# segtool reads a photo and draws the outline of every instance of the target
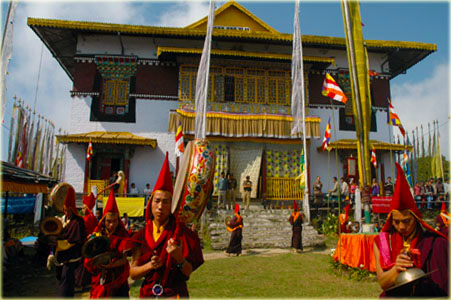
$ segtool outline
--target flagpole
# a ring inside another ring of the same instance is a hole
[[[329,99],[332,109],[332,118],[334,126],[333,127],[335,140],[337,141],[336,127],[334,114],[335,116],[334,106],[330,97]],[[335,164],[337,176],[337,183],[340,177],[339,175],[338,164],[338,144],[335,150]],[[338,195],[338,223],[341,210],[341,187],[339,184]],[[339,235],[341,232],[340,225],[339,228]]]
[[[392,177],[394,177],[394,173],[393,158],[392,146],[390,146],[390,161],[391,173]],[[388,127],[389,137],[389,141],[391,145],[392,143],[392,138],[391,140],[392,134],[391,130],[390,130],[392,126],[390,124]]]
[[[346,35],[348,38],[350,46],[348,48],[350,59],[349,63],[352,71],[351,73],[354,91],[355,99],[351,99],[354,101],[357,113],[357,115],[355,119],[356,123],[356,131],[358,122],[359,128],[358,144],[360,147],[361,156],[359,157],[361,166],[361,182],[365,188],[368,183],[366,176],[365,160],[364,133],[363,123],[362,116],[361,99],[360,92],[358,86],[357,73],[357,69],[355,63],[355,57],[354,48],[352,42],[352,31],[350,27],[350,17],[348,4],[347,0],[342,0],[344,14],[345,14],[345,22]]]

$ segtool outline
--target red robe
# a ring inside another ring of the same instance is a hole
[[[102,286],[100,282],[102,274],[102,269],[92,265],[92,259],[85,258],[84,265],[87,270],[92,274],[91,289],[90,298],[106,298],[114,296],[119,296],[117,293],[119,289],[128,291],[128,280],[130,269],[128,261],[125,265],[105,270],[104,274],[105,282]],[[118,226],[116,233],[109,236],[110,240],[110,247],[111,251],[115,251],[117,253],[112,262],[122,258],[125,254],[123,253],[130,250],[128,238],[129,238],[128,232],[121,226]],[[126,288],[122,285],[127,285]]]
[[[415,267],[422,269],[426,273],[439,269],[421,282],[416,288],[414,296],[421,297],[425,296],[430,297],[449,295],[448,284],[449,286],[449,242],[444,238],[430,231],[422,231],[421,228],[412,241],[410,247],[413,253],[412,257]],[[376,237],[375,242],[380,252],[380,264],[383,270],[386,271],[393,267],[397,256],[403,249],[403,237],[398,233],[394,231],[390,233],[386,232],[382,232]],[[387,295],[384,291],[380,297],[391,296],[396,295]]]
[[[144,244],[137,244],[137,246],[142,246],[141,251],[142,255],[138,261],[138,265],[140,266],[150,261],[154,249],[162,260],[164,264],[160,269],[150,271],[146,275],[140,290],[140,298],[147,297],[155,297],[152,292],[152,289],[155,284],[159,284],[163,285],[163,279],[165,271],[168,254],[166,250],[168,240],[173,237],[176,226],[175,218],[171,215],[169,221],[164,230],[159,237],[158,241],[154,241],[153,236],[153,226],[152,221],[148,221],[145,227],[134,235],[133,239],[144,242]],[[191,263],[194,272],[204,261],[200,245],[200,241],[196,233],[195,233],[182,224],[180,224],[180,240],[183,244],[183,255],[187,261]],[[166,283],[163,287],[163,293],[161,297],[189,297],[186,282],[189,278],[184,275],[177,267],[175,261],[171,259],[172,263],[169,267],[169,272]]]
[[[84,219],[86,235],[88,236],[91,234],[92,234],[98,223],[98,221],[97,219],[91,211],[90,213],[85,216],[84,216],[83,220]]]

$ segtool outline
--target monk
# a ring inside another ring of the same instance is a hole
[[[130,272],[130,267],[126,256],[127,251],[131,250],[132,246],[129,241],[129,236],[121,221],[118,207],[114,195],[114,190],[111,188],[108,200],[106,204],[102,218],[97,226],[94,230],[93,235],[99,236],[104,235],[110,239],[110,251],[113,255],[110,263],[102,265],[93,265],[93,259],[85,258],[84,265],[92,275],[90,298],[129,297],[129,290],[128,279]]]
[[[343,212],[339,215],[340,229],[340,233],[348,233],[351,231],[349,227],[349,212],[351,205],[349,204],[345,206]]]
[[[400,165],[396,163],[397,173],[396,185],[387,220],[379,235],[375,238],[374,249],[378,282],[383,290],[381,297],[392,296],[435,297],[449,295],[449,242],[448,237],[435,230],[422,219],[422,215],[416,206],[404,173]],[[428,276],[411,283],[407,289],[394,289],[390,291],[390,287],[395,287],[395,281],[400,273],[412,267],[420,268],[426,273],[437,270]]]
[[[303,216],[299,211],[298,205],[297,205],[296,201],[293,201],[293,213],[289,216],[289,221],[292,226],[292,235],[291,246],[294,250],[295,252],[299,253],[303,251],[302,238],[302,225],[304,221],[304,217]]]
[[[440,214],[436,217],[437,230],[442,233],[446,236],[449,236],[449,226],[451,219],[451,214],[447,211],[445,202],[443,202],[441,207]]]
[[[58,238],[56,250],[56,257],[58,264],[56,271],[59,283],[58,292],[58,297],[74,297],[75,281],[75,271],[81,263],[81,257],[82,247],[86,237],[84,223],[83,219],[78,214],[75,202],[75,190],[69,185],[63,208],[65,224]]]
[[[96,197],[95,197],[92,192],[89,196],[83,196],[83,203],[82,210],[84,217],[85,228],[86,234],[87,236],[91,235],[94,230],[97,226],[98,225],[98,221],[96,217],[92,211],[95,205]]]
[[[235,254],[237,256],[241,255],[242,249],[242,237],[243,219],[240,214],[240,208],[238,204],[235,204],[234,217],[228,222],[227,226],[227,230],[231,232],[231,236],[229,244],[227,249],[226,252],[227,255]]]
[[[166,298],[189,297],[189,294],[186,283],[192,272],[202,265],[204,261],[198,236],[184,225],[178,222],[171,212],[173,189],[172,180],[169,168],[168,153],[166,157],[153,191],[148,202],[145,215],[146,225],[132,237],[137,241],[133,252],[130,273],[132,279],[137,280],[144,277],[140,292],[140,298],[147,297],[162,297]]]
[[[92,211],[95,205],[96,198],[92,193],[88,196],[83,196],[83,202],[82,211],[84,218],[83,217],[85,227],[86,237],[90,236],[98,224],[98,220],[94,215]],[[87,286],[91,283],[91,275],[86,269],[83,264],[80,264],[78,268],[76,269],[75,274],[75,283],[77,288],[82,289]],[[81,259],[84,261],[84,258]]]

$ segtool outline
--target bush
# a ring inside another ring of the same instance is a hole
[[[374,279],[375,274],[363,268],[363,264],[360,268],[355,268],[342,264],[339,262],[334,260],[332,256],[331,256],[329,261],[331,265],[332,271],[335,275],[342,277],[344,277],[350,280],[357,281],[369,281]]]
[[[321,232],[326,235],[337,235],[338,231],[338,217],[335,215],[331,213],[329,213],[326,217],[321,225]]]

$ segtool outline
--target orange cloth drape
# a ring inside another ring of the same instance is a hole
[[[358,268],[363,264],[363,268],[371,272],[376,272],[376,261],[374,255],[373,246],[374,240],[377,236],[377,234],[341,234],[338,242],[336,250],[333,256],[335,261],[339,260],[343,264],[351,267]]]

